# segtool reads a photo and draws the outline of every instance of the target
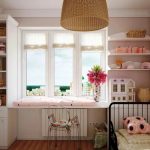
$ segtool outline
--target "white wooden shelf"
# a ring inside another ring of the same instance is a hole
[[[108,36],[108,41],[150,41],[150,36],[148,35],[147,35],[143,38],[130,38],[126,37],[126,33],[118,33],[113,35],[112,34],[109,38]]]
[[[107,41],[111,41],[109,42],[113,41],[111,42],[116,41],[132,41],[130,42],[134,41],[138,41],[141,42],[146,41],[150,41],[150,37],[146,37],[148,38],[111,38]]]
[[[150,53],[110,53],[107,55],[112,56],[150,56]]]
[[[6,38],[6,36],[0,36],[0,40],[5,40]]]
[[[4,90],[8,88],[5,87],[0,87],[0,90],[3,90],[4,88]]]
[[[150,56],[150,53],[110,53],[107,55],[112,56]]]
[[[150,69],[110,69],[107,71],[150,71]]]
[[[6,53],[2,54],[0,54],[0,57],[6,57]]]
[[[0,70],[0,73],[6,73],[6,70]]]

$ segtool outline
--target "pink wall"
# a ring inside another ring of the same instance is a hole
[[[116,33],[122,32],[126,32],[132,29],[145,29],[150,36],[150,18],[110,18],[110,21],[108,31],[109,36]],[[136,83],[136,90],[137,92],[139,88],[150,88],[150,71],[145,71],[145,70],[143,71],[109,71],[109,78],[132,78]],[[115,48],[119,46],[126,46],[126,47],[130,46],[134,47],[135,46],[143,47],[143,46],[150,50],[150,41],[139,42],[135,41],[126,42],[122,41],[123,42],[119,42],[115,41],[117,42],[109,42],[108,45],[108,49],[110,50]],[[150,63],[150,57],[149,55],[147,56],[109,56],[109,62],[107,63],[111,64],[114,63],[116,59],[121,59],[124,61],[135,61],[142,62],[149,61]]]
[[[148,34],[150,34],[150,18],[110,18],[109,25],[109,29],[108,31],[109,35],[119,32],[123,32],[127,31],[131,29],[146,29]]]

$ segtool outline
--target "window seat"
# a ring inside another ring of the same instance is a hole
[[[59,106],[57,105],[66,106],[80,106],[78,105],[83,106],[81,105],[85,106],[92,105],[96,103],[93,99],[94,98],[76,97],[28,97],[30,98],[25,98],[19,99],[13,102],[13,105],[16,106]]]

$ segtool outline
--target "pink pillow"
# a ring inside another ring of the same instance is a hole
[[[139,116],[138,120],[136,116],[134,119],[132,117],[132,121],[130,117],[130,121],[127,125],[127,130],[129,134],[145,134],[150,133],[150,124],[147,123],[143,118],[143,117],[140,118]]]
[[[123,119],[123,123],[125,127],[128,127],[126,126],[134,120],[145,120],[143,117],[139,116],[130,116],[132,117],[127,117]]]
[[[127,126],[127,132],[130,134],[136,134],[140,133],[138,126],[138,121],[136,120],[132,120]]]

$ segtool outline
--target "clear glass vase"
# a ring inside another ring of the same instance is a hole
[[[99,102],[101,94],[101,89],[100,85],[94,85],[93,92],[94,100],[97,102]]]

